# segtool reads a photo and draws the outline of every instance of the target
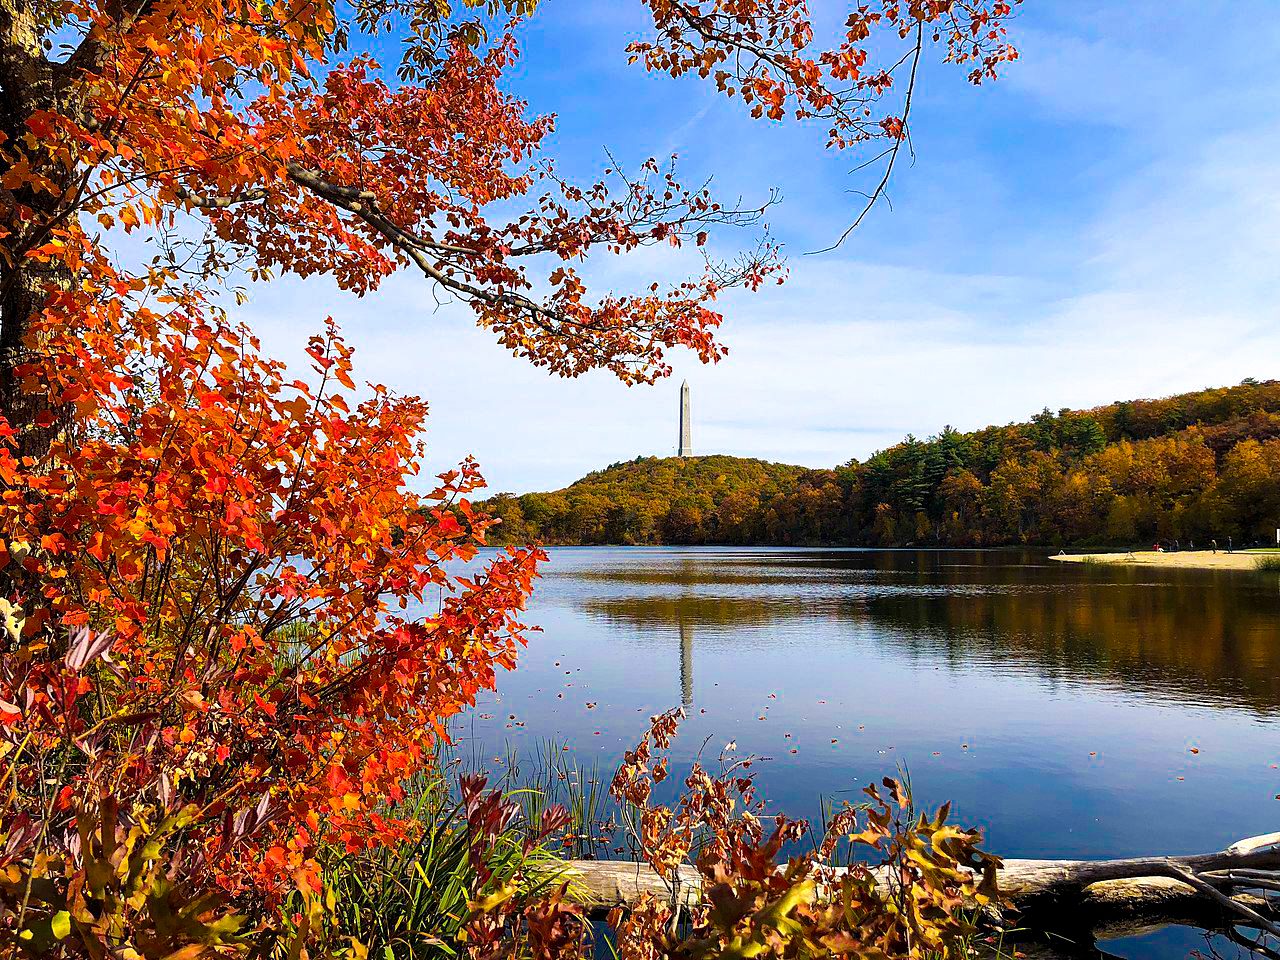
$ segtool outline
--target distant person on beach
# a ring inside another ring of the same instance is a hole
[[[1228,542],[1227,551],[1229,554],[1233,552],[1233,540],[1231,536],[1228,536]]]
[[[1211,540],[1212,551],[1215,555],[1218,551],[1218,545],[1216,539]]]

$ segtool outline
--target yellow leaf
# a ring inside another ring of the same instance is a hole
[[[65,939],[70,934],[71,926],[71,919],[68,911],[63,910],[56,913],[51,919],[51,931],[56,939],[61,940]]]

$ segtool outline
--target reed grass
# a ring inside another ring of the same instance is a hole
[[[520,806],[520,813],[491,847],[485,865],[494,874],[488,886],[496,888],[518,880],[520,898],[535,898],[566,881],[566,860],[606,858],[619,826],[598,761],[583,768],[561,742],[547,738],[525,755],[508,743],[504,756],[480,755],[474,738],[456,735],[451,743],[439,743],[431,770],[412,782],[407,799],[394,807],[394,813],[422,825],[413,839],[396,847],[354,853],[333,845],[319,857],[331,908],[329,920],[340,938],[358,940],[375,960],[434,960],[461,956],[459,935],[470,911],[468,899],[475,877],[465,816],[456,785],[464,773],[486,773],[490,787]],[[558,837],[534,842],[544,811],[558,804],[568,811],[569,823]]]
[[[613,807],[597,758],[589,767],[581,767],[559,741],[548,739],[539,743],[528,760],[509,747],[506,765],[508,786],[513,797],[521,802],[526,820],[531,823],[538,822],[544,809],[558,804],[568,810],[569,822],[562,841],[564,855],[571,859],[597,859],[606,853],[617,829],[616,817],[605,813]]]
[[[440,960],[465,954],[460,934],[471,912],[470,900],[477,877],[466,815],[456,789],[463,766],[441,749],[434,769],[411,781],[406,799],[386,812],[419,824],[414,835],[401,845],[352,852],[338,845],[328,845],[319,856],[329,907],[326,920],[339,943],[351,939],[363,945],[375,960]],[[521,812],[486,849],[483,866],[493,874],[484,888],[498,890],[515,883],[518,898],[533,900],[564,882],[565,854],[556,840],[529,842],[538,835],[537,825],[543,809],[555,803],[534,786],[512,787],[510,773],[489,785],[520,805]],[[585,791],[578,808],[586,815]],[[558,793],[569,798],[575,793],[565,788]]]

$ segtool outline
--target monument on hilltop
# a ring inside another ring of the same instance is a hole
[[[682,458],[692,456],[690,398],[690,390],[687,380],[682,383],[680,393],[680,408],[679,431],[678,456]]]

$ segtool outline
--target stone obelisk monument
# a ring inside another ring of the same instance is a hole
[[[680,411],[679,434],[678,457],[692,457],[690,398],[690,390],[687,381],[682,382],[680,393]]]

